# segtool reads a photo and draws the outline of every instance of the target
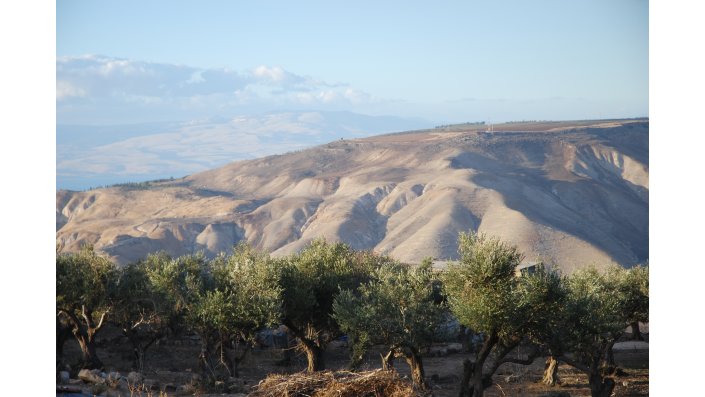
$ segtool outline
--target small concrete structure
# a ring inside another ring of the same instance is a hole
[[[522,263],[516,267],[515,272],[516,276],[526,275],[530,275],[534,273],[537,269],[539,265],[542,265],[542,262],[530,261],[522,262]]]

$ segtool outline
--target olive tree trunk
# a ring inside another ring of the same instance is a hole
[[[199,370],[203,379],[209,379],[216,380],[215,367],[212,362],[211,355],[212,357],[213,344],[207,334],[203,334],[199,335],[201,339],[201,347],[198,360]]]
[[[155,342],[159,339],[160,335],[152,332],[147,334],[141,333],[136,328],[123,328],[123,333],[129,340],[133,348],[133,367],[139,372],[143,372],[145,367],[145,358],[147,349]]]
[[[638,322],[632,322],[630,323],[631,331],[631,340],[642,341],[644,340],[644,338],[640,331]]]
[[[238,378],[240,365],[245,359],[252,347],[250,343],[238,341],[234,341],[231,339],[227,338],[221,342],[220,359],[221,364],[225,365],[231,377]]]
[[[564,356],[560,356],[560,360],[565,362],[570,365],[588,375],[588,380],[591,393],[591,397],[610,397],[616,384],[612,378],[604,376],[600,365],[601,359],[601,354],[596,354],[591,358],[589,366],[584,363],[578,362]]]
[[[59,311],[67,316],[72,326],[72,332],[79,344],[82,354],[82,368],[89,369],[103,369],[103,362],[98,358],[96,351],[95,337],[103,326],[107,311],[102,314],[97,324],[94,322],[91,310],[82,305],[81,310],[81,319],[73,310],[67,309],[60,309]]]
[[[417,386],[420,390],[427,390],[428,386],[425,380],[425,374],[423,366],[422,358],[418,350],[413,347],[407,347],[405,350],[404,356],[408,365],[409,365],[413,384]]]
[[[325,348],[326,345],[320,336],[317,337],[313,329],[309,329],[306,333],[294,326],[291,322],[285,321],[284,324],[299,341],[300,347],[305,352],[307,359],[307,372],[311,373],[325,369],[325,362],[324,358]],[[312,335],[314,336],[312,338],[308,337]]]
[[[486,338],[476,356],[475,361],[465,360],[463,367],[463,376],[461,382],[459,397],[480,397],[483,395],[486,381],[483,377],[483,370],[485,362],[490,354],[492,350],[499,340],[498,335],[494,332]]]
[[[386,355],[382,355],[380,352],[381,361],[383,370],[390,370],[394,368],[395,351],[394,347],[388,351]]]
[[[558,371],[558,362],[554,356],[549,356],[546,361],[543,378],[542,379],[543,384],[551,386],[555,386],[559,382]]]
[[[85,329],[81,329],[79,330],[74,330],[74,334],[80,346],[82,354],[82,367],[88,369],[103,369],[103,364],[97,355],[95,341],[95,333]]]
[[[302,341],[301,345],[304,350],[306,354],[307,360],[307,372],[311,373],[325,369],[324,350],[314,343],[308,340]]]
[[[64,357],[63,352],[66,341],[72,337],[72,327],[68,324],[61,320],[59,316],[57,316],[56,333],[56,359],[57,371],[63,369],[64,363]]]
[[[615,386],[615,381],[611,378],[606,378],[601,375],[599,369],[589,375],[589,383],[592,397],[609,397],[611,396]]]

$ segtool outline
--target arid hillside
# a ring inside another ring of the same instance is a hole
[[[175,256],[201,250],[212,256],[242,240],[278,256],[295,251],[316,237],[345,241],[357,249],[369,249],[390,254],[400,260],[416,264],[428,256],[440,259],[455,259],[458,233],[472,229],[494,235],[518,246],[526,255],[526,260],[552,263],[567,272],[582,265],[616,263],[627,266],[648,260],[649,218],[648,119],[567,122],[512,123],[492,126],[462,125],[335,142],[302,151],[240,162],[175,180],[135,184],[81,192],[57,191],[57,241],[63,251],[75,251],[88,242],[121,264],[136,260],[153,251],[164,250]]]

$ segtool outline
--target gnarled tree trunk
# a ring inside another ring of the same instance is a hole
[[[380,352],[381,361],[383,370],[390,370],[394,368],[395,351],[394,347],[388,351],[386,355],[382,355]]]
[[[611,378],[606,378],[601,375],[599,370],[593,370],[589,377],[589,383],[592,397],[610,397],[612,393],[615,386],[615,381]]]
[[[631,340],[642,341],[644,340],[644,338],[640,331],[638,322],[632,322],[630,323],[631,331]]]
[[[483,377],[483,371],[485,362],[490,354],[492,350],[499,340],[498,336],[494,331],[485,340],[482,346],[476,356],[475,363],[467,359],[464,363],[463,377],[460,389],[459,397],[480,397],[483,395],[485,386],[488,381],[487,377]],[[489,375],[489,381],[491,381],[491,375]]]
[[[602,354],[594,354],[590,361],[589,367],[586,363],[575,361],[565,356],[561,356],[559,359],[588,375],[588,380],[592,397],[610,397],[615,386],[615,382],[612,378],[604,376],[601,366],[600,366]],[[602,345],[602,349],[606,348]]]
[[[159,334],[151,333],[147,334],[143,333],[141,334],[137,329],[131,328],[123,328],[123,333],[129,340],[133,348],[133,367],[139,372],[143,372],[145,365],[145,357],[147,349],[161,336]]]
[[[558,371],[558,362],[554,356],[549,356],[546,361],[542,383],[551,386],[555,386],[559,382]]]
[[[210,379],[215,380],[216,377],[215,372],[215,368],[212,362],[211,358],[212,348],[212,344],[209,337],[204,334],[200,335],[201,341],[201,349],[199,353],[199,370],[203,379]]]
[[[606,345],[605,352],[605,369],[606,369],[608,373],[614,373],[616,369],[615,359],[614,358],[613,347],[616,341],[612,341]]]
[[[107,311],[102,314],[97,324],[93,321],[92,311],[83,306],[81,308],[81,319],[72,309],[58,309],[67,316],[72,326],[72,333],[78,342],[82,352],[82,367],[88,369],[103,369],[103,364],[96,354],[95,336],[103,326]]]
[[[56,360],[57,370],[63,370],[64,364],[63,352],[66,341],[72,337],[72,327],[68,324],[61,320],[62,319],[57,315],[56,334]]]
[[[221,342],[221,356],[220,360],[222,364],[224,364],[232,377],[238,378],[240,365],[244,360],[252,347],[250,343],[239,341],[241,340],[234,341],[227,339]]]
[[[407,347],[405,350],[404,355],[407,363],[410,367],[412,382],[423,391],[428,389],[425,379],[425,375],[423,365],[422,358],[419,352],[413,347]]]
[[[311,341],[305,340],[307,341],[302,340],[302,347],[306,353],[307,361],[307,372],[312,373],[310,372],[320,371],[325,369],[324,350]]]
[[[307,371],[309,373],[325,369],[325,362],[324,358],[325,348],[326,345],[321,337],[316,335],[315,331],[312,329],[308,329],[305,333],[293,325],[292,323],[285,320],[284,324],[300,342],[300,346],[305,352],[307,359]]]
[[[461,381],[459,397],[469,397],[473,391],[470,387],[470,382],[472,378],[474,371],[474,363],[469,359],[465,359],[463,362],[463,375]]]
[[[103,362],[97,357],[95,342],[95,332],[89,329],[74,329],[74,334],[80,346],[82,353],[82,367],[88,369],[103,369]]]

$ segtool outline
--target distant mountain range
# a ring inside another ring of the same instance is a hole
[[[543,261],[569,272],[583,265],[617,263],[627,266],[648,261],[649,251],[649,119],[560,122],[522,122],[490,126],[469,124],[354,139],[344,139],[291,153],[235,162],[175,180],[131,184],[80,192],[58,190],[56,211],[57,241],[63,251],[77,250],[82,244],[90,243],[117,262],[124,264],[161,249],[175,256],[201,250],[212,256],[243,240],[278,256],[299,250],[316,237],[345,241],[357,249],[370,249],[392,255],[402,261],[416,263],[428,256],[439,259],[457,258],[457,233],[471,229],[497,236],[519,247],[529,261]]]
[[[251,159],[305,148],[342,138],[347,139],[433,126],[430,122],[420,119],[389,116],[371,116],[342,111],[281,112],[227,117],[214,117],[184,122],[160,122],[120,125],[70,125],[62,124],[57,126],[57,188],[62,189],[83,190],[94,187],[126,182],[178,177],[217,167],[236,160]]]

